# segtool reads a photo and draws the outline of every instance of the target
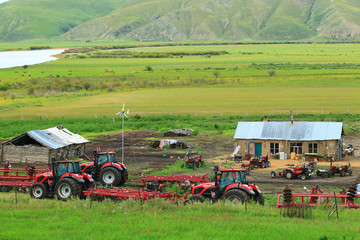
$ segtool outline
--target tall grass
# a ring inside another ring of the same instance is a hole
[[[262,206],[252,204],[247,206],[247,212],[243,205],[234,205],[222,202],[214,204],[207,203],[190,205],[174,204],[167,201],[154,199],[144,204],[136,201],[123,201],[119,205],[109,201],[95,202],[76,200],[65,202],[54,200],[35,200],[26,195],[20,195],[17,207],[11,194],[0,194],[0,216],[1,220],[0,231],[0,239],[243,239],[299,239],[300,235],[302,239],[358,239],[358,230],[359,232],[357,210],[340,208],[338,221],[335,216],[327,220],[328,207],[314,208],[311,216],[305,219],[282,217],[279,209],[275,208],[273,204],[266,204]]]

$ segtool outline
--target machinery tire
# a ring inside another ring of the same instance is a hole
[[[349,176],[353,175],[352,174],[352,170],[348,170]]]
[[[271,167],[271,165],[270,161],[267,161],[267,167]]]
[[[261,163],[261,168],[265,168],[265,162],[263,160]]]
[[[193,164],[193,169],[195,170],[197,167],[195,161]]]
[[[197,202],[201,202],[202,204],[205,200],[205,197],[201,195],[196,194],[194,195],[193,195],[189,197],[189,201],[192,203]]]
[[[271,172],[271,177],[274,178],[276,178],[276,172],[274,171]]]
[[[184,164],[181,164],[181,168],[184,168]]]
[[[343,177],[345,177],[346,173],[346,170],[344,169],[343,168],[340,172],[340,176]]]
[[[301,174],[300,177],[301,180],[306,180],[307,178],[305,174]]]
[[[32,185],[30,189],[30,196],[37,199],[42,199],[46,197],[48,195],[48,191],[47,186],[43,183],[38,182],[33,184]]]
[[[321,177],[323,174],[322,172],[317,170],[316,173],[317,176]]]
[[[121,177],[120,186],[125,184],[128,179],[128,172],[126,169],[121,172]]]
[[[241,190],[233,189],[234,190],[230,190],[225,193],[224,196],[225,201],[233,203],[242,204],[244,204],[246,196],[244,194]]]
[[[56,183],[55,188],[55,192],[59,200],[61,200],[65,201],[73,197],[80,197],[82,193],[82,189],[80,184],[73,179],[69,178],[64,178],[62,179]]]
[[[121,175],[120,171],[119,171],[113,167],[106,167],[108,168],[104,168],[100,173],[100,180],[103,185],[106,185],[119,186],[121,181]]]
[[[290,171],[286,171],[285,173],[285,177],[288,179],[292,179],[293,177],[293,173]]]
[[[259,203],[260,205],[264,205],[264,198],[262,194],[261,193],[257,193],[259,194],[256,194],[254,199],[255,203]]]

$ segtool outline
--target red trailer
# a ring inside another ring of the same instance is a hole
[[[13,188],[13,187],[17,187],[23,189],[21,190],[25,190],[27,187],[31,187],[32,184],[36,178],[37,175],[41,173],[45,172],[45,170],[37,170],[35,169],[35,165],[33,166],[27,166],[23,169],[12,169],[9,164],[10,163],[6,163],[4,168],[0,168],[0,188],[1,192],[7,192]]]

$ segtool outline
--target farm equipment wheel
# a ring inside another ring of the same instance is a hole
[[[292,179],[293,177],[293,173],[290,171],[286,171],[285,176],[287,179]]]
[[[205,197],[201,195],[196,194],[194,195],[193,195],[189,197],[189,201],[192,203],[197,202],[201,202],[202,204],[205,200]]]
[[[181,168],[184,168],[184,164],[181,164]]]
[[[236,204],[243,204],[245,201],[245,195],[239,190],[238,190],[235,189],[227,191],[224,195],[224,199],[228,202],[230,202]]]
[[[72,197],[80,196],[82,191],[81,192],[81,188],[80,184],[73,179],[67,178],[65,178],[56,183],[55,188],[55,192],[59,200],[64,200],[64,201]]]
[[[108,168],[104,168],[100,173],[100,180],[103,185],[108,185],[117,186],[120,184],[121,180],[121,173],[116,169],[112,167],[106,167]]]
[[[195,162],[194,161],[193,166],[194,171],[197,167],[196,165],[198,164]]]
[[[2,186],[1,188],[1,192],[8,192],[10,190],[8,186]]]
[[[353,175],[352,174],[352,170],[348,170],[349,176]]]
[[[301,180],[306,180],[307,178],[305,174],[301,174],[300,177]]]
[[[267,161],[267,167],[271,167],[271,165],[270,161]]]
[[[264,205],[264,198],[262,194],[261,193],[257,193],[259,194],[256,194],[254,199],[255,203],[259,203],[260,205]]]
[[[265,168],[265,162],[263,162],[265,161],[261,162],[261,168]]]
[[[30,196],[33,197],[37,199],[42,199],[46,197],[48,193],[48,190],[45,184],[41,183],[35,183],[31,186],[30,191]]]
[[[121,177],[120,185],[124,185],[128,179],[128,172],[126,169],[122,171],[121,173],[122,179]]]
[[[344,169],[343,168],[340,172],[340,176],[343,177],[346,175],[346,170]]]
[[[276,178],[276,172],[274,171],[271,172],[271,177],[274,178]]]

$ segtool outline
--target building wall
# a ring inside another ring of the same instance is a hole
[[[49,155],[49,149],[44,147],[26,146],[25,146],[24,146],[2,145],[0,150],[1,152],[0,160],[4,163],[4,162],[17,163],[32,163],[36,162],[41,163],[48,163]]]
[[[294,143],[294,141],[276,140],[264,140],[254,139],[250,140],[246,139],[235,139],[236,145],[241,145],[240,149],[238,153],[242,154],[244,157],[248,152],[248,143],[261,143],[261,154],[266,155],[268,154],[270,158],[275,156],[270,155],[270,143],[279,143],[279,152],[285,152],[290,159],[290,143]],[[326,141],[296,141],[296,143],[302,143],[302,154],[297,154],[297,157],[304,157],[304,153],[309,153],[309,143],[317,143],[317,153],[327,156],[329,155],[335,157],[333,158],[338,159],[340,150],[339,148],[340,140],[328,140]],[[250,144],[250,155],[253,156],[255,155],[255,144]]]

